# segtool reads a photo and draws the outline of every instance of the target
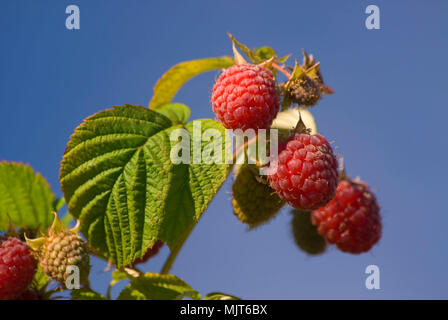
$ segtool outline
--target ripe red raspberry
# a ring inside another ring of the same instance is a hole
[[[225,70],[220,76],[214,86],[211,100],[213,110],[218,118],[227,129],[268,129],[279,110],[280,104],[276,88],[276,84],[271,71],[265,68],[256,65],[242,64],[240,65],[235,65]]]
[[[141,263],[145,263],[146,262],[151,258],[158,254],[161,248],[163,247],[164,243],[163,241],[158,240],[152,247],[148,249],[143,257],[134,261],[134,265]]]
[[[357,254],[368,251],[380,240],[382,228],[378,205],[374,193],[370,192],[368,186],[359,181],[352,181],[344,180],[339,183],[335,198],[324,207],[317,210],[312,213],[312,223],[318,227],[318,232],[327,239],[328,242],[335,244],[341,251]]]
[[[0,300],[16,299],[18,297],[26,291],[32,282],[36,269],[36,261],[31,254],[30,246],[16,238],[10,237],[2,237],[0,240]]]
[[[321,134],[311,135],[300,133],[295,133],[289,140],[284,148],[280,152],[278,158],[278,167],[276,172],[268,176],[270,185],[278,194],[280,198],[286,200],[289,204],[297,209],[307,211],[314,210],[325,205],[334,197],[338,180],[337,161],[329,144]]]

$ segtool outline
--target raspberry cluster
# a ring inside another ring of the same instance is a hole
[[[381,237],[381,224],[378,205],[374,196],[363,183],[346,180],[339,183],[338,164],[332,149],[327,140],[320,134],[311,135],[301,119],[288,140],[280,142],[276,171],[268,176],[269,186],[261,184],[254,177],[253,171],[246,166],[238,174],[232,187],[234,212],[241,221],[251,226],[256,226],[270,219],[282,206],[285,201],[294,208],[292,229],[297,245],[308,254],[318,254],[325,250],[327,243],[333,243],[344,252],[359,253],[368,251]],[[305,108],[316,105],[324,94],[332,94],[333,90],[324,83],[319,65],[312,55],[304,52],[303,66],[286,67],[272,57],[271,62],[265,61],[263,66],[248,64],[234,48],[235,60],[238,64],[224,70],[214,85],[211,99],[213,111],[227,129],[265,129],[270,127],[280,108],[279,92],[282,99],[282,108],[295,104]],[[272,72],[266,68],[276,69],[287,76],[288,80],[276,87],[276,80]]]
[[[269,70],[260,66],[247,64],[235,65],[225,70],[220,76],[214,85],[211,100],[213,110],[218,118],[227,129],[265,129],[269,127],[279,110],[280,104],[273,73]]]

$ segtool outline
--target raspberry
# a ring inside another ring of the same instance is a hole
[[[25,243],[16,238],[10,237],[2,237],[0,240],[0,300],[16,299],[26,291],[32,282],[36,269],[36,262],[31,253],[30,247]]]
[[[307,54],[304,49],[303,52],[303,56],[304,54],[303,63],[301,66],[302,68],[313,81],[318,85],[320,90],[322,94],[332,94],[333,90],[324,83],[323,77],[321,73],[319,68],[316,68],[316,69],[315,73],[312,73],[308,74],[311,69],[316,66],[317,62],[318,63],[315,59],[312,54]]]
[[[50,236],[47,240],[39,260],[44,273],[64,286],[67,278],[72,273],[66,273],[68,266],[76,266],[79,268],[80,282],[82,284],[86,283],[89,274],[90,268],[88,250],[86,244],[80,236],[70,231],[66,231]]]
[[[312,213],[312,223],[318,227],[318,232],[327,239],[328,242],[335,244],[342,251],[357,254],[368,251],[380,240],[382,227],[378,204],[374,195],[364,183],[357,181],[342,180],[338,185],[336,195],[334,199],[324,207],[317,210]]]
[[[280,152],[278,158],[278,167],[275,173],[268,176],[270,185],[277,193],[280,198],[286,201],[292,206],[297,209],[305,211],[309,211],[314,210],[325,205],[334,197],[338,180],[337,161],[329,144],[325,138],[320,134],[312,135],[301,133],[295,133],[289,140],[284,148]]]
[[[310,212],[294,210],[292,210],[293,217],[291,221],[292,232],[296,243],[299,248],[305,252],[310,255],[317,255],[323,253],[326,249],[327,244],[325,240],[318,232],[316,227],[311,222],[311,217]]]
[[[152,246],[152,247],[148,249],[143,257],[135,260],[133,264],[135,265],[138,264],[147,262],[148,260],[158,254],[161,248],[162,248],[164,244],[165,243],[159,240]]]
[[[220,76],[214,86],[211,100],[213,110],[218,118],[227,129],[265,129],[269,127],[279,110],[280,103],[273,74],[270,70],[259,66],[246,64],[235,65],[225,70]]]
[[[239,171],[234,183],[232,187],[233,195],[232,203],[234,208],[234,213],[241,222],[248,224],[250,230],[251,229],[264,223],[274,217],[283,206],[285,202],[279,198],[269,186],[258,181],[255,174],[248,165],[243,165]]]
[[[79,222],[73,229],[67,230],[54,212],[55,218],[47,236],[31,240],[27,238],[27,242],[37,255],[43,272],[49,277],[57,281],[62,287],[66,287],[66,281],[73,273],[67,268],[73,266],[78,268],[79,284],[87,284],[90,270],[90,259],[87,245],[78,234]]]
[[[301,106],[313,106],[317,104],[321,97],[321,92],[320,87],[318,83],[307,76],[303,76],[303,77],[292,82],[288,89],[288,94],[289,98],[292,102],[296,103]]]

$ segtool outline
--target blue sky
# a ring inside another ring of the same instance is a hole
[[[2,0],[0,6],[0,159],[26,162],[45,176],[58,196],[62,196],[58,179],[59,164],[67,142],[74,129],[88,116],[109,107],[126,103],[147,105],[152,95],[152,87],[163,72],[178,62],[198,58],[231,54],[231,44],[225,32],[230,32],[250,47],[270,45],[281,55],[292,53],[301,59],[300,51],[303,47],[319,59],[325,80],[335,91],[335,95],[325,97],[313,110],[319,130],[337,146],[337,151],[344,156],[348,173],[369,183],[380,202],[384,228],[381,242],[368,253],[357,256],[342,253],[333,248],[320,257],[308,257],[296,248],[291,235],[289,209],[285,209],[269,224],[249,233],[233,214],[230,200],[231,180],[225,183],[187,242],[172,270],[202,293],[219,290],[249,299],[289,299],[342,298],[369,299],[446,298],[448,253],[446,249],[448,213],[444,202],[448,178],[446,128],[447,117],[446,82],[448,49],[446,16],[448,1],[283,1],[276,3],[269,1],[142,1],[134,0],[120,1]],[[192,118],[214,118],[209,101],[216,71],[198,76],[181,89],[174,101],[187,104],[192,110]],[[65,6],[77,4],[81,11],[81,30],[70,31],[65,28]],[[381,271],[381,290],[367,290],[364,285],[366,265],[377,264]],[[381,11],[381,30],[366,30],[364,9],[370,4],[378,5]],[[92,278],[94,288],[103,292],[110,275],[101,271],[106,265],[95,260]],[[166,246],[159,256],[147,263],[143,269],[158,272],[169,251]]]

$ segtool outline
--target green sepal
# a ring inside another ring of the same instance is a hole
[[[50,237],[57,234],[67,231],[66,225],[60,220],[56,212],[53,212],[54,218],[53,222],[50,228],[49,227],[48,236]],[[44,246],[46,242],[48,237],[42,237],[34,239],[28,239],[25,233],[25,238],[27,243],[34,251],[38,251]],[[80,224],[78,219],[76,226],[73,228],[67,230],[71,232],[77,234],[79,230]]]

